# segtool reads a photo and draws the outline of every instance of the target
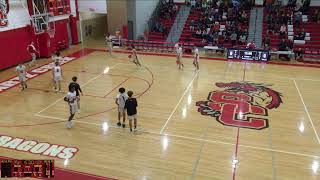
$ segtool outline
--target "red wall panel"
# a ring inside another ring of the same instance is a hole
[[[26,28],[21,28],[13,30],[1,32],[0,35],[0,69],[2,69],[10,67],[15,65],[19,63],[27,61],[31,59],[31,57],[27,51],[27,45],[32,41],[34,41],[36,46],[38,44],[36,43],[35,38],[29,28],[25,27]]]
[[[68,18],[67,20],[63,20],[57,21],[55,23],[55,35],[52,45],[57,48],[53,48],[55,49],[64,49],[69,47],[68,38],[68,33],[67,26],[69,22]]]

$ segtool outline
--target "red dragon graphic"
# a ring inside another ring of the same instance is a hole
[[[241,92],[245,93],[254,97],[260,98],[264,101],[267,98],[272,98],[271,102],[265,107],[268,109],[274,109],[279,107],[282,102],[281,96],[283,96],[280,93],[273,90],[265,86],[271,86],[269,85],[259,84],[255,83],[243,82],[232,82],[230,83],[216,83],[216,86],[220,88],[228,88],[224,90],[226,91],[233,92]],[[267,93],[267,97],[264,97],[260,95],[264,92]]]
[[[198,111],[203,115],[211,116],[216,118],[219,122],[225,125],[239,127],[255,129],[263,129],[268,127],[268,121],[266,117],[268,114],[268,109],[276,109],[281,105],[282,101],[282,94],[268,87],[272,85],[267,85],[259,83],[243,82],[238,82],[222,83],[220,82],[215,84],[218,88],[224,88],[224,91],[214,91],[210,92],[208,97],[208,101],[199,101],[195,104],[198,106]]]

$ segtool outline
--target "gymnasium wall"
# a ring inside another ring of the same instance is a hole
[[[136,38],[137,38],[140,36],[144,37],[144,32],[147,27],[147,23],[151,16],[159,1],[160,0],[136,0]]]
[[[107,14],[107,0],[78,0],[79,6],[79,12],[89,12],[103,14]]]
[[[19,63],[27,60],[31,58],[27,52],[26,48],[29,43],[33,40],[35,40],[35,36],[32,36],[32,32],[26,26],[30,23],[28,10],[23,7],[27,7],[27,0],[9,0],[8,26],[0,28],[0,49],[1,53],[0,64],[0,70],[6,68],[10,67]]]
[[[107,15],[103,14],[92,13],[88,13],[80,12],[80,21],[81,25],[82,37],[84,42],[91,39],[104,39],[104,37],[107,32]]]
[[[127,11],[127,0],[108,0],[107,3],[107,8],[108,16],[107,14],[108,28],[108,32],[110,32],[110,34],[116,34],[114,33],[118,30],[122,31],[123,26],[127,25],[128,18]],[[145,0],[147,1],[149,0]]]

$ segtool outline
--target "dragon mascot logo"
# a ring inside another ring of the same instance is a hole
[[[268,85],[246,82],[233,82],[229,83],[216,83],[215,85],[220,88],[225,88],[221,91],[214,91],[210,92],[207,101],[200,101],[196,102],[196,106],[198,106],[198,110],[202,115],[211,116],[215,118],[219,122],[224,125],[242,128],[248,128],[258,130],[264,129],[268,127],[268,110],[275,109],[281,105],[282,101],[282,96],[280,93],[269,88],[272,85]]]
[[[1,27],[5,27],[8,25],[8,21],[9,5],[9,0],[0,0],[0,29]]]

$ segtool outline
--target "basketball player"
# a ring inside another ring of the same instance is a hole
[[[122,115],[123,119],[122,127],[125,128],[125,121],[126,117],[125,112],[125,104],[128,97],[127,96],[125,92],[125,88],[121,87],[120,89],[119,87],[119,93],[116,97],[116,99],[115,103],[117,104],[118,108],[118,121],[117,126],[121,127],[121,123],[120,121]]]
[[[128,91],[128,96],[129,96],[127,100],[126,99],[125,108],[127,111],[127,112],[129,123],[130,130],[132,133],[132,120],[134,120],[134,130],[138,129],[137,128],[137,106],[138,106],[136,98],[131,97],[133,96],[133,92],[132,91]]]
[[[18,73],[19,80],[22,88],[22,92],[26,87],[27,89],[26,76],[26,67],[22,64],[20,63],[16,68],[16,70]]]
[[[112,51],[113,45],[111,36],[108,32],[106,36],[107,48],[109,52],[109,55],[112,56]]]
[[[76,101],[77,99],[76,92],[74,87],[71,87],[69,90],[69,91],[65,97],[64,98],[64,102],[65,100],[68,104],[69,105],[70,115],[67,122],[66,127],[66,128],[70,129],[72,126],[72,120],[74,116],[77,111],[77,101]]]
[[[182,48],[182,44],[181,46],[180,44],[177,50],[177,62],[179,66],[179,69],[182,69],[184,66],[182,60],[183,52]]]
[[[33,42],[32,42],[28,45],[27,50],[32,57],[32,60],[29,64],[29,65],[31,68],[34,64],[36,60],[36,53],[38,53],[38,52],[35,47]]]
[[[195,47],[194,52],[194,58],[193,65],[197,68],[195,69],[199,70],[199,51],[197,47]]]
[[[82,96],[83,94],[79,84],[77,82],[77,77],[75,76],[73,77],[72,78],[73,83],[72,81],[69,85],[69,92],[73,87],[76,93],[76,97],[77,103],[78,109],[77,107],[78,111],[76,111],[80,113],[80,92]]]
[[[61,86],[62,74],[62,70],[60,64],[59,66],[59,62],[55,62],[55,65],[53,69],[53,75],[54,85],[55,83],[54,88],[57,93],[58,91],[61,92]]]
[[[138,58],[137,53],[134,46],[132,48],[132,56],[131,56],[133,59],[133,63],[134,63],[138,66],[136,67],[141,67],[141,65]]]
[[[178,42],[174,45],[175,51],[178,55],[179,42],[178,44]]]
[[[60,65],[60,60],[62,59],[61,55],[59,51],[57,51],[52,57],[52,61],[53,59],[54,63],[58,62]]]

